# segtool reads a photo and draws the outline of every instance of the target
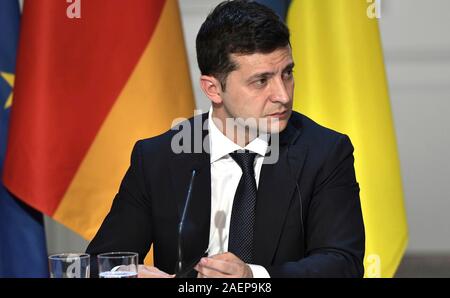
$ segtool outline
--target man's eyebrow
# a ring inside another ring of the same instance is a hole
[[[275,73],[273,72],[261,72],[263,73],[258,73],[253,75],[249,77],[247,81],[250,82],[256,79],[267,78],[269,78],[275,75]]]
[[[293,69],[295,65],[293,61],[292,63],[288,64],[283,70],[283,72],[287,71],[288,70],[292,70]]]
[[[275,72],[264,72],[260,73],[257,73],[249,77],[247,81],[250,82],[256,79],[265,78],[269,78],[275,75]],[[288,70],[292,70],[293,69],[295,65],[294,62],[292,62],[285,67],[282,72],[284,72]]]

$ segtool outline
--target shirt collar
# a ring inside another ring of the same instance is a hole
[[[261,156],[265,156],[268,148],[268,135],[264,134],[259,136],[252,141],[243,148],[232,141],[223,134],[217,127],[212,119],[212,107],[211,107],[208,114],[208,124],[210,152],[210,162],[213,163],[218,160],[237,150],[245,149],[258,154]]]

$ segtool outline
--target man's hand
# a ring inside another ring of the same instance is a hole
[[[228,252],[226,253],[220,254],[205,258],[202,258],[198,264],[194,268],[198,273],[198,278],[207,278],[211,277],[220,278],[252,278],[253,276],[252,272],[249,266],[232,253]]]
[[[139,265],[138,268],[138,278],[172,278],[176,275],[169,275],[168,273],[164,272],[153,266]]]

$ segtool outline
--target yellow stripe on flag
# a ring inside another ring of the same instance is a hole
[[[193,115],[194,103],[188,66],[183,42],[183,38],[177,1],[173,0],[167,0],[154,34],[125,87],[117,100],[95,139],[58,208],[54,215],[55,219],[64,224],[87,239],[92,239],[110,208],[114,197],[118,190],[120,182],[129,164],[132,147],[137,140],[160,134],[169,129],[174,118],[181,117],[189,117]]]
[[[295,74],[296,84],[294,108],[326,126],[349,135],[355,148],[355,165],[357,178],[361,189],[361,198],[366,234],[365,277],[393,277],[406,247],[408,238],[407,224],[403,198],[402,185],[396,141],[388,92],[377,20],[368,18],[367,11],[369,4],[364,0],[294,0],[291,5],[288,15],[288,24],[290,28],[294,59],[296,64]]]

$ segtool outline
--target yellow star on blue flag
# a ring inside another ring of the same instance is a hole
[[[5,100],[4,109],[6,109],[10,108],[12,104],[13,90],[12,91],[14,84],[14,78],[15,78],[14,74],[0,71],[0,77],[8,84],[11,89],[11,90],[6,101]]]

